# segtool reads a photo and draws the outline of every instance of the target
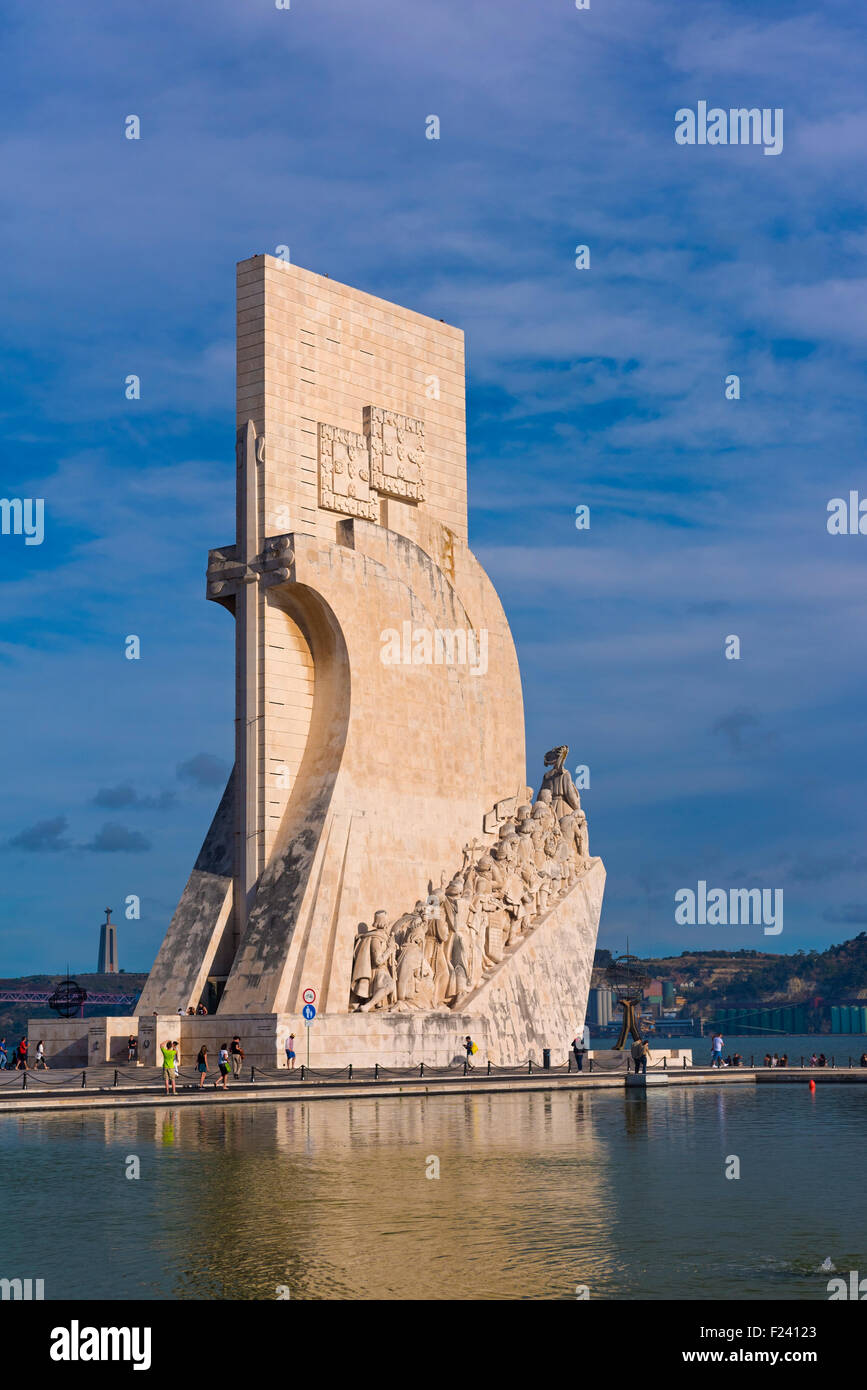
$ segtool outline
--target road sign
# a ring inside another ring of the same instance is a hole
[[[313,988],[308,988],[303,991],[302,997],[305,1004],[312,1005],[315,1003],[316,996],[316,992]]]
[[[308,1023],[312,1022],[316,1015],[316,1010],[314,1006],[308,1003],[304,1007],[302,1011],[304,1020]]]

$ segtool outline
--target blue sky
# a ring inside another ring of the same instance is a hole
[[[93,967],[103,906],[121,920],[121,964],[148,969],[214,809],[232,752],[232,619],[204,599],[205,552],[233,535],[234,262],[288,243],[293,262],[461,326],[467,334],[471,543],[502,594],[523,669],[531,782],[551,744],[569,742],[571,766],[589,764],[590,843],[609,869],[600,945],[651,951],[724,946],[784,950],[822,946],[867,928],[867,848],[864,843],[865,537],[827,535],[827,501],[867,487],[863,357],[867,334],[863,8],[858,4],[683,4],[596,0],[583,12],[566,0],[366,0],[294,0],[288,12],[264,0],[39,6],[8,0],[0,25],[4,54],[0,236],[6,273],[2,341],[3,496],[46,499],[45,543],[0,535],[3,768],[0,974]],[[783,888],[785,930],[676,926],[673,893],[703,879],[713,886]],[[784,108],[784,150],[676,145],[675,111],[708,105]],[[123,922],[123,899],[141,896],[141,921]],[[124,399],[127,374],[142,377],[141,401]],[[124,659],[124,638],[141,637],[141,661]],[[741,637],[741,660],[724,659],[726,635]],[[590,530],[574,529],[575,506],[591,506]],[[727,374],[740,375],[741,400],[724,399]],[[575,245],[591,246],[590,270],[575,269]],[[140,116],[141,140],[123,138],[128,114]],[[427,115],[440,116],[441,139],[425,139]]]

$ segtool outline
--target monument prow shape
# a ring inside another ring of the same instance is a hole
[[[313,1066],[448,1063],[469,1032],[492,1062],[518,1062],[548,1046],[561,1058],[584,1018],[604,880],[602,862],[588,857],[585,819],[559,749],[549,789],[529,815],[522,694],[514,643],[497,593],[468,546],[463,335],[458,330],[266,255],[238,266],[237,509],[235,541],[210,553],[206,595],[234,615],[236,642],[236,765],[139,1002],[140,1032],[155,1031],[154,1019],[174,1014],[183,1054],[229,1030],[246,1036],[248,1057],[275,1067],[289,1032],[301,1035],[302,990],[316,990]],[[209,1015],[177,1020],[177,1012],[205,1004]]]

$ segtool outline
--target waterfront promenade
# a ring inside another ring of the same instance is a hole
[[[0,1073],[0,1115],[91,1108],[177,1106],[286,1101],[303,1101],[557,1090],[629,1090],[630,1096],[643,1089],[633,1080],[627,1088],[627,1057],[618,1053],[579,1073],[573,1064],[545,1069],[529,1062],[520,1068],[472,1067],[393,1069],[384,1068],[319,1071],[298,1067],[296,1071],[268,1072],[248,1067],[224,1089],[215,1089],[211,1078],[200,1090],[196,1071],[182,1067],[177,1083],[177,1094],[165,1094],[161,1068],[96,1066],[88,1068]],[[858,1067],[856,1058],[840,1058],[836,1067],[791,1066],[786,1068],[683,1066],[651,1066],[651,1091],[666,1088],[660,1085],[703,1086],[805,1084],[867,1084],[867,1068]]]

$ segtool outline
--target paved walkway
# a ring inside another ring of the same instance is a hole
[[[564,1068],[522,1070],[476,1068],[466,1073],[459,1067],[397,1072],[383,1067],[377,1076],[372,1069],[334,1072],[257,1072],[251,1081],[248,1068],[239,1080],[229,1080],[226,1090],[215,1089],[211,1080],[200,1090],[196,1071],[182,1067],[176,1095],[165,1095],[160,1069],[97,1067],[28,1072],[25,1086],[23,1073],[0,1073],[0,1115],[88,1108],[211,1104],[327,1100],[370,1097],[560,1090],[626,1089],[625,1056],[622,1067],[579,1072]],[[665,1073],[670,1085],[806,1084],[812,1077],[818,1083],[867,1083],[867,1068],[754,1068],[654,1067],[653,1074]]]

